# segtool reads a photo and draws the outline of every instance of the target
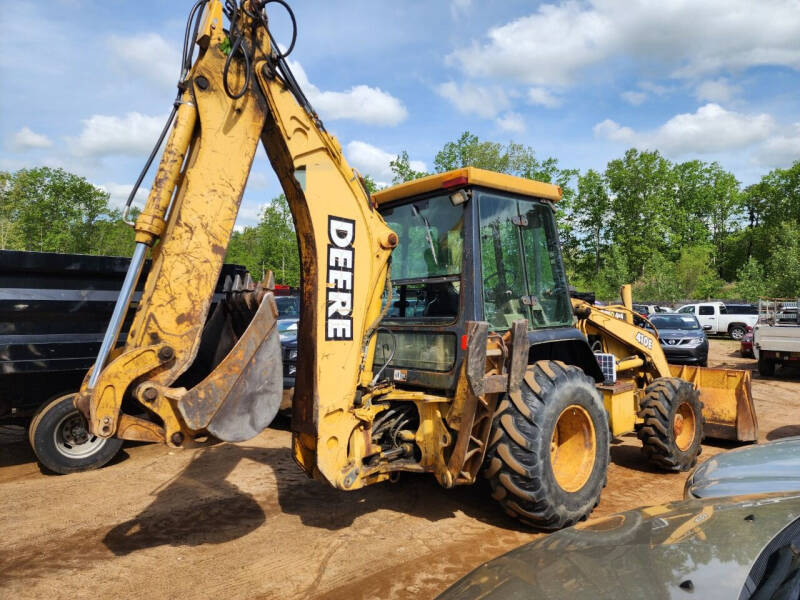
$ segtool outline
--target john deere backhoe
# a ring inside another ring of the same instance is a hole
[[[370,195],[302,93],[269,31],[264,0],[200,0],[193,8],[187,26],[183,69],[168,138],[146,206],[135,222],[137,250],[96,363],[75,400],[95,434],[183,446],[208,433],[228,442],[250,439],[270,424],[280,404],[282,373],[274,303],[269,279],[206,315],[258,143],[262,143],[286,195],[295,221],[302,269],[302,303],[292,420],[294,458],[307,474],[345,491],[386,480],[402,472],[432,473],[444,487],[473,483],[482,469],[496,498],[509,513],[543,529],[561,528],[591,513],[605,482],[611,436],[638,429],[649,455],[661,466],[680,471],[695,463],[705,414],[719,436],[755,440],[755,421],[746,374],[724,371],[715,387],[704,388],[703,376],[670,373],[654,331],[642,330],[626,320],[626,306],[604,312],[584,303],[570,301],[553,209],[562,192],[556,186],[470,168],[426,177]],[[124,346],[115,343],[143,258],[149,251],[154,261]]]

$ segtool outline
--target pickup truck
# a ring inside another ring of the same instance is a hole
[[[121,447],[123,440],[99,438],[88,433],[84,417],[73,407],[71,394],[78,390],[89,367],[93,364],[129,263],[128,258],[1,250],[0,255],[0,426],[5,431],[26,432],[40,463],[50,470],[61,474],[96,468],[111,460]],[[244,266],[224,265],[217,286],[213,302],[217,302],[248,283],[249,275]],[[149,260],[141,277],[119,339],[124,340],[149,268]]]
[[[678,308],[676,312],[692,314],[696,316],[701,326],[707,333],[721,335],[728,335],[733,339],[739,341],[749,329],[753,328],[758,321],[758,309],[749,305],[727,305],[722,302],[707,302],[705,303],[688,304]]]
[[[753,349],[754,355],[758,362],[759,373],[763,376],[772,376],[777,365],[786,366],[800,366],[800,312],[798,308],[800,300],[790,301],[778,300],[760,300],[759,305],[759,323],[754,327],[753,342]]]

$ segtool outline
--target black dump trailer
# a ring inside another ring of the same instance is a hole
[[[87,371],[94,362],[129,263],[129,258],[2,250],[0,254],[0,422],[6,433],[27,426],[29,439],[40,462],[52,471],[65,473],[96,468],[111,460],[122,445],[122,440],[99,438],[88,433],[84,417],[73,407],[71,396],[78,390]],[[232,290],[240,289],[250,279],[246,268],[236,265],[224,265],[216,287],[215,303]],[[149,269],[149,261],[145,266],[119,338],[120,342],[124,341]]]

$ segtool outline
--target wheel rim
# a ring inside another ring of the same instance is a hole
[[[731,337],[735,340],[739,340],[743,337],[744,333],[741,329],[737,328],[735,328],[731,330]]]
[[[552,468],[556,481],[561,488],[567,492],[575,492],[579,490],[586,484],[593,470],[596,454],[596,439],[594,426],[589,414],[583,407],[572,405],[563,410],[557,420],[551,439],[550,456]]]
[[[673,431],[677,447],[682,451],[685,451],[691,447],[695,435],[696,421],[693,409],[689,403],[683,402],[678,407],[673,422]]]
[[[75,459],[88,457],[100,450],[105,443],[106,439],[95,435],[88,431],[86,420],[78,410],[64,416],[55,427],[53,435],[56,450],[62,455],[68,458]]]

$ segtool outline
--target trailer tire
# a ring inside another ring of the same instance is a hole
[[[484,475],[489,481],[493,496],[512,517],[541,530],[557,530],[586,518],[597,504],[606,481],[610,440],[608,417],[593,380],[577,367],[554,361],[542,360],[529,366],[516,399],[509,395],[503,398],[494,416],[490,440],[484,463]]]
[[[703,425],[702,404],[699,399],[699,393],[690,382],[678,378],[665,377],[657,379],[647,387],[638,414],[645,422],[637,429],[637,434],[642,443],[642,449],[649,461],[660,468],[671,471],[685,471],[694,466],[702,449]]]
[[[770,377],[775,374],[776,366],[776,360],[766,358],[762,356],[758,358],[758,370],[760,375],[766,377]]]
[[[746,332],[746,326],[739,324],[733,324],[729,326],[728,333],[732,339],[736,341],[740,341]]]
[[[73,403],[74,393],[53,398],[40,407],[30,424],[28,430],[28,437],[35,454],[42,465],[49,470],[59,474],[65,474],[95,469],[105,465],[116,455],[123,444],[123,440],[115,438],[101,438],[88,432],[85,418],[75,407]]]

